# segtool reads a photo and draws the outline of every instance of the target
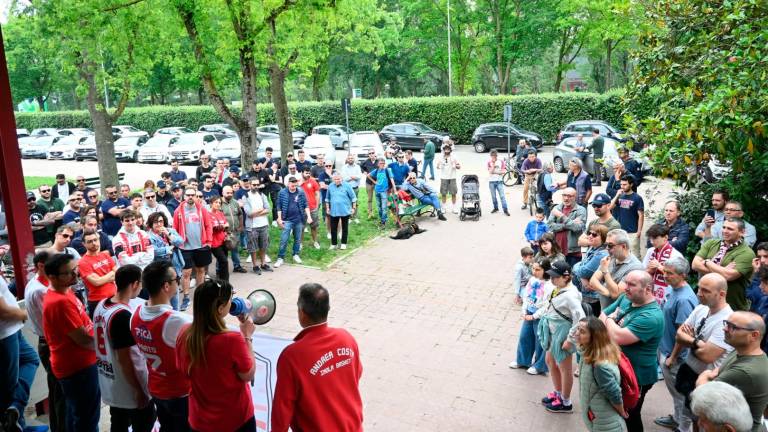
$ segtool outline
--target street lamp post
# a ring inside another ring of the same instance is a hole
[[[447,0],[447,27],[448,49],[448,95],[452,97],[452,74],[451,41],[451,30],[450,7],[450,0]]]

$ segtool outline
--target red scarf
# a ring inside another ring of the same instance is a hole
[[[210,246],[212,239],[212,228],[211,217],[207,210],[203,208],[201,204],[196,202],[195,205],[197,214],[200,221],[202,233],[201,234],[201,239],[203,246]],[[173,226],[183,240],[186,241],[186,219],[185,208],[188,204],[184,200],[176,209],[173,216]]]
[[[659,305],[663,305],[666,300],[666,291],[668,284],[664,277],[663,271],[657,268],[654,272],[653,277],[654,295]],[[668,241],[659,249],[653,249],[650,259],[658,261],[662,265],[669,259],[674,250],[672,246]]]

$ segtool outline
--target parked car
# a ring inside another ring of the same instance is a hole
[[[304,151],[308,159],[316,163],[316,156],[321,153],[323,153],[325,157],[325,161],[333,163],[335,166],[336,156],[334,147],[329,136],[325,135],[311,135],[306,138],[303,147]]]
[[[22,128],[21,129],[17,128],[16,131],[17,135],[17,139],[30,136],[30,132],[26,129]]]
[[[170,161],[169,150],[171,145],[175,143],[178,139],[178,136],[165,134],[161,134],[149,138],[145,144],[140,147],[138,155],[138,162],[144,163],[151,162],[165,163]]]
[[[72,135],[83,136],[92,135],[95,133],[91,129],[85,128],[68,128],[66,129],[59,129],[58,132],[59,135],[68,136]]]
[[[349,154],[353,155],[357,158],[358,162],[362,162],[368,158],[368,152],[371,150],[375,151],[377,157],[384,157],[384,150],[383,145],[377,132],[373,131],[362,131],[349,134]]]
[[[614,139],[621,142],[625,141],[623,133],[611,125],[603,121],[597,120],[584,120],[569,123],[559,132],[555,140],[558,145],[564,138],[575,137],[579,134],[581,134],[585,137],[591,137],[593,129],[598,129],[602,137]]]
[[[506,151],[509,143],[511,152],[515,152],[519,140],[524,139],[534,147],[538,149],[542,147],[543,141],[542,136],[534,132],[527,131],[513,124],[501,123],[490,123],[480,125],[473,133],[472,138],[472,142],[474,149],[477,153],[482,153],[492,149],[498,149]]]
[[[225,123],[220,123],[222,124],[217,124],[201,125],[197,132],[208,132],[222,134],[232,136],[237,136],[236,132],[229,124]]]
[[[64,137],[61,136],[43,136],[34,138],[30,143],[27,143],[21,151],[22,158],[40,158],[45,159],[47,155],[47,151],[58,141]]]
[[[566,172],[569,160],[577,155],[575,149],[577,142],[577,138],[573,137],[565,139],[553,149],[553,163],[556,172]],[[619,141],[605,137],[604,142],[604,147],[603,178],[608,178],[612,173],[613,166],[619,159],[617,149],[622,145]],[[650,172],[652,168],[649,161],[639,153],[630,150],[630,156],[635,159],[641,162],[644,172]],[[593,160],[591,156],[586,158],[586,162],[584,167],[586,171],[591,173],[593,170]],[[586,146],[592,142],[592,136],[583,138]]]
[[[117,125],[112,127],[112,133],[122,137],[139,136],[144,136],[148,137],[150,135],[146,132],[129,125]]]
[[[30,137],[55,136],[57,136],[61,135],[57,129],[53,128],[36,128],[38,129],[33,129],[30,134]]]
[[[64,136],[49,148],[46,154],[46,159],[53,160],[70,160],[74,159],[74,154],[79,144],[87,140],[89,136],[85,135],[79,135],[71,134],[73,135]]]
[[[395,137],[398,145],[404,150],[408,149],[422,151],[424,147],[423,138],[427,138],[435,143],[437,151],[440,151],[443,138],[450,135],[445,132],[436,131],[423,123],[413,122],[405,122],[385,126],[379,133],[381,142],[387,142],[391,137]]]
[[[123,137],[115,141],[114,145],[115,153],[116,160],[127,160],[137,162],[139,150],[148,140],[148,136],[129,136]]]
[[[294,148],[300,148],[302,147],[307,136],[307,134],[303,132],[294,130],[292,133]],[[257,128],[257,133],[264,133],[271,134],[275,136],[279,137],[279,129],[277,125],[265,125]]]
[[[241,153],[241,146],[240,139],[236,136],[226,138],[219,143],[211,155],[212,160],[215,161],[219,159],[228,159],[236,165],[240,165]]]
[[[165,135],[174,135],[178,136],[183,134],[194,133],[191,129],[184,127],[167,127],[156,130],[152,136]]]
[[[709,184],[719,182],[732,173],[732,166],[729,162],[720,160],[714,156],[710,156],[706,162],[699,164],[697,170],[698,174],[704,182]]]
[[[219,144],[219,139],[212,133],[204,133],[198,132],[180,135],[177,141],[170,144],[169,153],[171,160],[177,160],[180,162],[195,162],[199,160],[201,155],[206,154],[211,155]]]
[[[78,144],[75,150],[74,154],[74,158],[76,161],[89,160],[98,160],[97,152],[96,148],[95,135],[89,135],[87,139]]]
[[[349,134],[353,133],[354,131],[342,125],[319,125],[312,128],[311,134],[328,135],[336,149],[344,149],[348,147],[349,143]]]

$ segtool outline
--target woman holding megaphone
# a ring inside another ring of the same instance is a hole
[[[249,315],[240,315],[240,331],[227,327],[223,318],[230,312],[233,294],[232,285],[225,281],[209,280],[197,287],[194,294],[193,323],[180,332],[177,342],[177,365],[188,375],[191,382],[191,391],[189,399],[189,422],[192,429],[199,432],[256,431],[254,412],[249,383],[253,379],[255,371],[254,355],[251,346],[255,325]]]

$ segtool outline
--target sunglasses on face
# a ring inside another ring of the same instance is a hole
[[[72,234],[69,234],[64,233],[60,234],[62,238],[66,239],[70,239],[72,236]]]
[[[88,195],[88,198],[94,199],[98,197],[98,195]],[[77,198],[80,200],[83,198]],[[111,194],[113,193],[109,193],[107,194]],[[116,193],[115,191],[114,193]]]
[[[83,182],[86,180],[84,179],[78,179],[75,181],[79,182]]]
[[[155,195],[150,195],[152,196],[146,196],[143,198],[148,199],[155,199]]]
[[[334,165],[325,165],[325,167],[330,168],[334,167],[332,166]]]
[[[117,191],[108,191],[107,193],[108,195],[112,195],[117,194]]]
[[[188,197],[194,197],[197,195],[193,194],[186,194],[183,196]]]
[[[592,204],[592,207],[595,209],[601,208],[605,205],[601,204]]]
[[[51,191],[51,189],[46,189],[48,190],[40,190],[41,193],[50,193]]]
[[[609,250],[615,247],[616,245],[617,244],[610,243],[606,243],[605,245],[607,250],[608,248]]]
[[[593,237],[597,237],[599,236],[598,233],[591,231],[590,230],[587,234],[588,236]]]

